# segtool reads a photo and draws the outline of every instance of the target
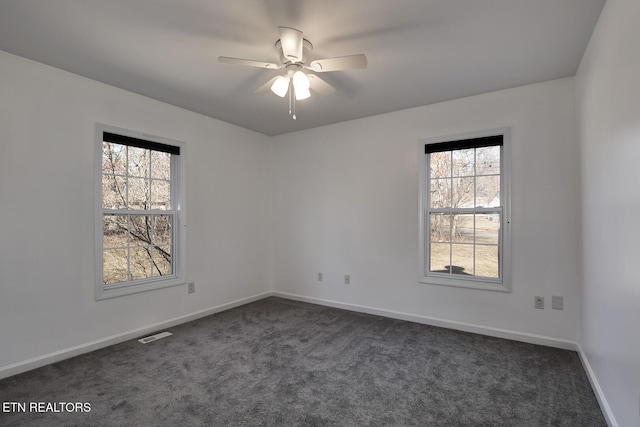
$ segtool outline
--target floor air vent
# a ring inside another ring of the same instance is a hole
[[[173,335],[172,333],[168,332],[164,332],[158,333],[153,335],[142,338],[138,340],[141,343],[146,344],[153,341]]]

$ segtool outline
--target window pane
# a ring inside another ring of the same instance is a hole
[[[474,243],[474,214],[460,214],[458,215],[452,215],[452,238],[453,242],[462,243]]]
[[[149,209],[149,182],[147,179],[137,178],[128,178],[128,208],[131,209],[141,210],[145,210]]]
[[[145,215],[130,215],[130,246],[147,246],[151,244],[152,227],[151,216]]]
[[[136,177],[142,177],[149,178],[150,151],[149,150],[141,148],[129,146],[128,149],[128,175]]]
[[[475,149],[465,149],[463,150],[456,150],[452,151],[452,168],[453,176],[474,176],[474,171]]]
[[[103,215],[103,248],[126,248],[128,244],[127,221],[127,216],[107,215]]]
[[[451,179],[432,179],[430,182],[430,208],[446,208],[451,207],[451,188],[450,190],[451,183]]]
[[[476,255],[476,275],[478,276],[492,278],[499,278],[499,251],[497,245],[475,245]]]
[[[468,275],[473,275],[474,273],[473,265],[474,249],[474,245],[470,244],[452,244],[451,267],[451,274]]]
[[[474,177],[468,178],[453,178],[453,190],[452,203],[454,208],[470,208],[474,207]]]
[[[484,176],[476,178],[476,207],[500,207],[500,176]]]
[[[151,178],[156,178],[171,181],[171,154],[163,152],[151,151]]]
[[[441,272],[448,273],[449,271],[448,266],[451,264],[450,259],[450,244],[446,243],[430,243],[430,264],[429,269],[433,272]]]
[[[102,148],[103,152],[102,159],[102,169],[103,173],[124,175],[126,172],[126,147],[122,145],[107,142],[103,142]]]
[[[501,150],[499,146],[494,146],[490,147],[476,148],[476,175],[481,175],[500,174],[500,152]]]
[[[150,254],[150,250],[147,246],[146,248],[130,248],[130,264],[131,280],[142,279],[152,277],[151,259]]]
[[[500,220],[500,214],[478,214],[476,217],[476,243],[489,244],[493,244],[497,245],[499,242]]]
[[[430,176],[433,178],[443,178],[451,176],[451,151],[445,152],[437,152],[429,154],[430,162]]]
[[[151,180],[151,196],[152,200],[151,209],[157,209],[166,210],[171,209],[171,189],[169,181],[159,180]]]
[[[450,233],[451,235],[451,215],[445,214],[431,214],[430,216],[431,238],[431,242],[450,242],[451,240]]]
[[[172,275],[171,246],[159,246],[153,248],[152,252],[153,266],[152,275],[156,277],[161,276]]]
[[[126,179],[123,177],[112,175],[105,175],[102,176],[102,207],[108,209],[126,209]]]
[[[172,216],[158,215],[154,217],[153,240],[154,245],[168,245],[172,244]]]
[[[106,285],[120,282],[124,282],[129,280],[128,274],[127,249],[117,249],[115,250],[105,250],[103,253],[103,283]]]

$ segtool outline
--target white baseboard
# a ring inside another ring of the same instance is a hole
[[[317,298],[277,291],[273,291],[271,295],[283,298],[316,304],[386,317],[456,330],[474,333],[488,336],[541,345],[568,350],[578,351],[578,345],[576,342],[540,335],[467,323],[390,310],[336,301]]]
[[[268,291],[230,302],[164,321],[143,327],[131,330],[94,341],[58,351],[34,358],[1,367],[0,368],[0,379],[6,378],[21,373],[86,353],[136,338],[163,329],[168,328],[246,304],[268,297],[272,295],[272,291]]]
[[[591,385],[607,423],[609,427],[617,427],[619,426],[613,414],[602,389],[589,362],[588,358],[581,345],[578,343],[578,353],[581,361]]]

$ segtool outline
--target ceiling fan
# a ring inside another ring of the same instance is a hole
[[[293,28],[278,26],[280,38],[275,43],[275,47],[280,56],[281,64],[221,56],[217,60],[223,63],[269,69],[285,69],[284,73],[273,78],[259,88],[254,92],[265,92],[269,90],[282,98],[289,94],[289,113],[295,120],[295,101],[310,98],[310,89],[320,94],[327,94],[335,92],[335,88],[313,73],[306,74],[305,69],[317,73],[354,69],[367,68],[367,59],[364,54],[360,54],[314,60],[309,63],[309,55],[313,49],[313,45],[308,40],[303,38],[303,32]]]

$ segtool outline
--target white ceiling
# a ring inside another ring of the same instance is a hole
[[[21,56],[269,135],[275,135],[497,90],[574,75],[605,0],[179,0],[0,0],[0,50]],[[338,89],[336,93],[324,96],[316,95],[297,104],[297,121],[288,116],[288,101],[269,93],[252,92],[279,71],[218,64],[218,55],[279,62],[274,44],[278,37],[278,25],[300,29],[313,45],[312,59],[363,53],[368,57],[368,69],[323,73],[322,77]]]

